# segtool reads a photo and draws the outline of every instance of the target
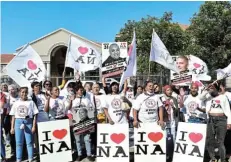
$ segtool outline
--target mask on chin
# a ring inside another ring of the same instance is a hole
[[[212,91],[214,92],[210,92],[210,94],[213,98],[214,97],[218,96],[218,92],[216,91]]]
[[[153,93],[147,91],[146,93],[149,95],[153,95],[155,93],[151,92]]]

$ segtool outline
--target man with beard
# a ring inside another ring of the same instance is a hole
[[[195,123],[206,123],[206,114],[203,112],[199,110],[204,109],[205,109],[204,101],[202,101],[199,99],[198,92],[199,88],[197,84],[193,84],[191,85],[190,94],[184,102],[184,107],[186,108],[186,112],[185,116],[186,122]]]

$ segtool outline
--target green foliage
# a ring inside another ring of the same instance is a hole
[[[212,2],[205,2],[205,4],[201,5],[199,12],[193,16],[191,20],[191,24],[188,30],[188,32],[192,37],[191,43],[185,51],[187,53],[198,56],[207,63],[208,67],[212,73],[213,77],[215,74],[214,70],[226,67],[231,61],[231,6],[230,2],[226,1]]]
[[[147,16],[146,18],[142,18],[140,21],[134,21],[128,20],[128,21],[125,25],[125,27],[120,30],[120,37],[116,37],[116,41],[125,41],[129,44],[131,43],[133,34],[133,29],[135,29],[136,33],[137,44],[138,66],[138,72],[143,73],[148,73],[149,65],[149,57],[150,53],[151,41],[153,29],[156,31],[158,35],[161,39],[172,56],[173,55],[177,55],[181,53],[187,46],[189,42],[189,34],[185,33],[180,27],[177,23],[172,23],[172,13],[170,12],[166,12],[161,18],[151,17],[153,16]],[[160,71],[164,67],[156,63],[152,62],[151,63],[151,73],[161,72]]]

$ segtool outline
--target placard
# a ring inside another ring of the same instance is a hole
[[[192,123],[186,123],[180,122],[178,126],[178,128],[175,146],[173,160],[173,162],[185,162],[187,159],[187,162],[203,162],[204,156],[205,147],[206,135],[206,130],[207,126],[206,124]]]
[[[112,125],[108,124],[97,124],[97,161],[100,162],[129,162],[129,128],[128,124],[116,124]]]
[[[54,121],[42,122],[38,123],[38,127],[39,145],[39,149],[40,161],[43,162],[47,162],[51,161],[58,162],[67,162],[72,161],[72,151],[70,137],[69,120],[58,120]]]
[[[153,161],[160,162],[166,162],[166,131],[163,131],[160,126],[155,123],[140,123],[140,127],[138,128],[134,128],[134,162],[149,162]]]
[[[109,77],[121,75],[124,70],[125,65],[126,67],[126,57],[128,56],[127,52],[127,42],[112,42],[108,43],[103,43],[102,46],[102,67],[101,69],[103,77]]]
[[[94,132],[95,131],[96,115],[96,109],[90,105],[85,105],[85,103],[83,102],[81,102],[81,105],[76,107],[73,107],[73,130],[75,134],[83,134],[90,131],[90,132]]]

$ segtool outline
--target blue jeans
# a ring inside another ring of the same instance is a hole
[[[81,142],[83,142],[84,140],[86,150],[87,152],[87,156],[91,156],[91,143],[90,134],[83,134],[79,135],[75,135],[76,145],[78,153],[78,156],[82,156],[82,151]]]
[[[29,161],[33,159],[33,136],[32,132],[33,120],[30,118],[26,119],[15,119],[15,130],[16,148],[16,155],[17,161],[21,161],[22,159],[23,148],[24,140],[24,136],[25,136],[27,147],[28,157]],[[23,123],[25,125],[24,129],[20,129],[20,127]]]
[[[205,125],[206,121],[205,120],[195,117],[189,117],[188,122],[189,123],[202,123],[203,124],[204,123]]]
[[[1,138],[1,142],[0,140],[1,144],[1,155],[4,160],[6,156],[6,155],[4,142],[2,129],[2,125],[1,124],[0,132]]]

